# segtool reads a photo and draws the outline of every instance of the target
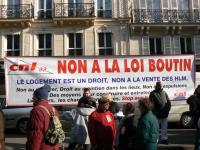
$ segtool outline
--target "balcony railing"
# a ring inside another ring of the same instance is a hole
[[[54,12],[54,17],[94,17],[94,3],[56,3],[54,9],[55,7]]]
[[[133,12],[133,19],[132,23],[199,23],[200,21],[200,10],[196,9],[197,10],[168,10],[164,9],[162,10],[144,9],[134,9]]]
[[[29,4],[22,4],[20,5],[0,5],[0,19],[29,19],[33,18],[33,5]]]

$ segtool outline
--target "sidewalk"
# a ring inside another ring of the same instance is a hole
[[[171,144],[167,145],[159,144],[158,146],[158,150],[194,150],[194,145],[182,144]]]

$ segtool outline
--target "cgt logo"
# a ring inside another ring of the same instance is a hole
[[[173,94],[175,95],[173,96],[178,97],[185,97],[186,96],[186,92],[177,92]]]
[[[17,64],[19,65],[15,64],[10,65],[10,70],[13,71],[35,71],[37,63],[36,62],[32,62],[32,64]]]

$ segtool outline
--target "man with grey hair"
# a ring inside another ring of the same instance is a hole
[[[161,127],[160,143],[163,144],[168,144],[168,136],[167,132],[168,126],[167,118],[169,114],[169,112],[171,108],[171,103],[169,99],[168,95],[163,89],[162,83],[159,81],[160,82],[156,82],[155,90],[153,90],[150,94],[149,98],[153,105],[153,110],[152,110],[155,116],[156,116]]]

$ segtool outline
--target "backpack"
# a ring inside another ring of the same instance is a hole
[[[62,144],[65,139],[65,134],[62,128],[62,124],[61,124],[59,119],[55,114],[55,109],[53,106],[53,110],[52,112],[48,112],[50,111],[45,107],[41,105],[38,106],[42,108],[49,114],[50,118],[49,127],[47,131],[44,135],[44,139],[46,144],[51,145]]]

